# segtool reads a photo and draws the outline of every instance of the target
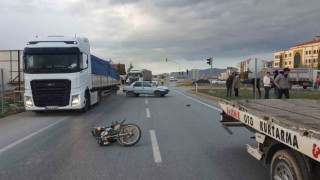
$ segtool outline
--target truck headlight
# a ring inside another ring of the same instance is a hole
[[[73,94],[72,99],[71,105],[74,106],[79,106],[80,104],[80,95],[74,95]]]
[[[32,107],[33,105],[32,98],[28,96],[25,96],[25,107]]]

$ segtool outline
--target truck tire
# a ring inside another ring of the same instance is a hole
[[[298,180],[308,180],[310,177],[307,167],[305,163],[302,159],[302,157],[299,158],[297,153],[294,153],[294,151],[289,149],[283,149],[285,150],[280,150],[274,154],[271,164],[270,169],[270,179],[272,180],[277,179]]]
[[[84,108],[82,110],[83,113],[86,113],[89,109],[90,103],[90,99],[88,93],[86,93],[85,96],[85,103],[86,103]]]
[[[155,91],[154,94],[156,97],[161,97],[161,92],[159,91]]]

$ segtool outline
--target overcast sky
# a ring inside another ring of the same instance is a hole
[[[147,68],[156,73],[177,71],[178,65],[169,62],[165,63],[165,58],[181,63],[181,70],[196,68],[208,68],[205,58],[214,57],[214,67],[223,68],[230,66],[236,66],[237,62],[253,57],[257,57],[268,60],[272,60],[274,51],[285,49],[294,44],[313,39],[316,35],[320,35],[319,21],[320,13],[320,0],[314,0],[189,0],[65,0],[0,0],[0,50],[15,49],[23,49],[28,39],[36,35],[43,36],[51,35],[80,36],[89,37],[92,53],[102,58],[111,59],[116,63],[120,62],[128,65],[131,61],[135,68]]]

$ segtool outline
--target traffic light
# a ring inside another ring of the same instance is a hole
[[[208,58],[210,59],[207,59],[207,63],[208,65],[212,65],[212,58]]]
[[[187,68],[186,72],[187,76],[189,72]]]

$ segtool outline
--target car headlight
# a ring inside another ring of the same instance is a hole
[[[72,99],[71,105],[74,106],[79,106],[80,104],[80,95],[74,95],[73,94]]]
[[[31,97],[27,96],[25,96],[25,107],[33,107],[33,102]]]

